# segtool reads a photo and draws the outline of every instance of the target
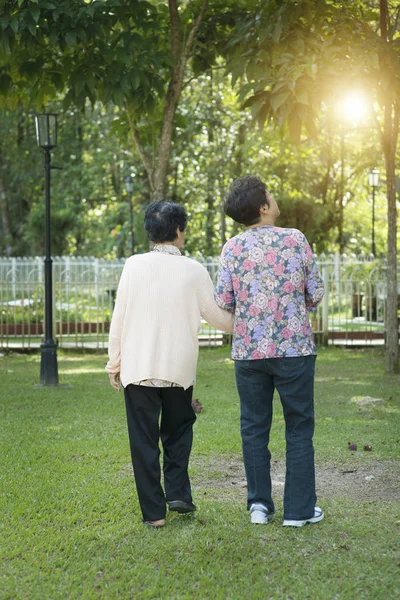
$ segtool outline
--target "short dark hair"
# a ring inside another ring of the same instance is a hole
[[[260,221],[260,208],[266,204],[269,206],[269,202],[267,196],[267,188],[264,182],[258,176],[250,175],[246,175],[236,179],[232,184],[224,204],[224,210],[227,215],[237,222],[248,226],[256,224]]]
[[[165,201],[153,201],[147,208],[145,212],[144,225],[145,229],[150,240],[155,243],[161,243],[175,240],[177,236],[176,231],[178,227],[181,232],[184,232],[187,222],[187,215],[184,207],[176,203]]]

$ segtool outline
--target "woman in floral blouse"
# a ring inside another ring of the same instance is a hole
[[[232,352],[241,407],[241,430],[244,461],[248,486],[248,505],[252,523],[267,523],[274,513],[274,506],[271,494],[269,436],[272,420],[272,401],[275,388],[279,392],[286,423],[286,476],[284,496],[284,526],[299,526],[320,521],[323,517],[323,511],[316,506],[314,452],[312,439],[314,431],[314,401],[313,396],[315,361],[317,352],[307,314],[316,309],[324,294],[323,283],[310,247],[304,235],[297,229],[285,229],[274,226],[280,212],[276,202],[258,176],[243,176],[233,183],[225,205],[225,213],[248,228],[227,242],[222,251],[216,291],[216,301],[221,308],[234,309],[235,313]]]

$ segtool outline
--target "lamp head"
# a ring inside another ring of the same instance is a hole
[[[49,150],[57,146],[57,114],[44,113],[35,115],[36,135],[38,146],[46,150]]]
[[[126,190],[128,194],[132,192],[133,190],[133,180],[131,176],[129,175],[125,178],[124,182],[125,181]]]
[[[374,188],[377,188],[379,185],[379,181],[380,171],[377,169],[375,168],[371,170],[369,174],[369,185]]]

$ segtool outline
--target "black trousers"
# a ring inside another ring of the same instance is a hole
[[[130,384],[124,390],[131,455],[139,502],[144,520],[156,520],[166,518],[166,502],[175,500],[192,501],[191,490],[188,472],[188,466],[193,437],[192,427],[196,417],[191,405],[193,387],[186,389],[175,387],[162,388],[142,386]],[[163,466],[165,495],[161,483],[159,439],[163,447]]]

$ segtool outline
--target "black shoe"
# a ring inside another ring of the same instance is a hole
[[[177,501],[173,501],[167,502],[170,511],[174,511],[179,513],[182,514],[193,512],[197,510],[196,506],[191,502],[189,503],[179,500],[175,500]]]

